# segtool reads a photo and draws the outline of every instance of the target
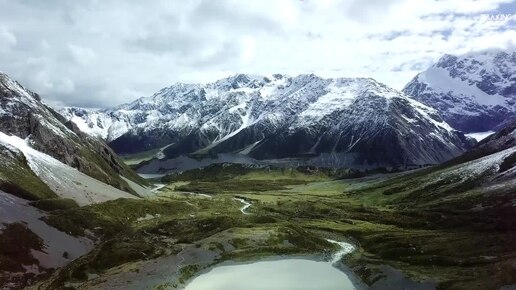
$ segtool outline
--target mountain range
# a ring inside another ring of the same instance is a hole
[[[281,231],[291,234],[298,228],[314,229],[313,217],[328,231],[328,225],[343,226],[341,233],[357,239],[367,252],[365,260],[384,263],[398,259],[402,267],[424,267],[422,272],[438,268],[439,283],[476,283],[478,272],[502,285],[514,284],[513,255],[516,173],[516,122],[514,118],[514,53],[483,52],[459,57],[445,56],[435,65],[417,76],[400,92],[369,78],[345,78],[327,79],[312,75],[289,76],[285,75],[258,76],[239,74],[208,84],[175,84],[147,97],[110,109],[95,110],[68,108],[56,111],[44,103],[39,95],[27,89],[4,73],[0,73],[0,230],[0,283],[10,289],[25,286],[45,278],[37,289],[53,289],[92,283],[129,283],[128,279],[112,278],[121,273],[133,275],[133,283],[156,278],[155,273],[169,278],[172,263],[167,259],[163,264],[166,270],[156,271],[156,258],[184,258],[180,254],[190,242],[193,251],[211,248],[199,243],[234,232],[231,228],[248,230],[281,224]],[[176,161],[213,159],[223,153],[248,162],[286,164],[297,168],[222,164],[166,176],[160,182],[182,181],[180,185],[168,186],[159,198],[140,198],[154,193],[144,186],[149,184],[136,174],[116,153],[138,158],[139,168],[150,168],[153,172],[170,171]],[[361,176],[363,172],[303,166],[313,166],[369,168],[384,167],[408,168],[431,164],[439,165],[399,174],[367,176],[366,181],[340,179]],[[275,235],[262,240],[280,242],[282,248],[311,237],[304,229],[296,239]],[[239,208],[242,194],[250,195],[256,217]],[[477,143],[460,131],[467,132],[498,131]],[[281,195],[279,202],[259,202],[267,192]],[[243,245],[257,247],[254,236],[248,243],[235,243],[234,250]],[[503,278],[489,273],[509,268]],[[135,263],[137,271],[129,271],[128,263]],[[293,219],[297,225],[283,230]],[[332,222],[322,222],[328,216]]]
[[[59,112],[86,132],[104,138],[118,154],[133,154],[161,148],[155,160],[177,158],[184,155],[195,156],[212,156],[223,153],[240,155],[259,160],[299,159],[319,165],[362,168],[415,166],[440,163],[461,154],[475,142],[452,128],[441,118],[436,110],[374,80],[366,78],[349,78],[325,79],[312,74],[290,77],[285,75],[257,76],[239,74],[208,84],[177,84],[163,89],[151,96],[114,108],[94,111],[77,108],[65,108]]]
[[[38,289],[58,289],[70,285],[82,289],[139,289],[182,284],[183,272],[176,270],[182,262],[189,271],[206,271],[205,265],[242,257],[254,257],[263,250],[265,256],[281,253],[291,254],[294,248],[320,243],[311,242],[316,233],[340,235],[352,238],[358,250],[345,258],[345,264],[367,285],[363,289],[507,289],[515,283],[514,263],[516,168],[516,121],[483,141],[465,154],[440,165],[396,174],[376,174],[361,178],[350,178],[341,175],[344,171],[311,167],[283,168],[230,164],[216,164],[167,176],[160,181],[169,184],[161,193],[159,199],[124,200],[49,213],[51,224],[61,230],[78,234],[102,231],[104,241],[92,251],[60,269],[34,287]],[[278,239],[264,239],[265,232],[274,232],[279,224],[281,233],[289,233]],[[217,242],[235,246],[210,246]],[[243,208],[240,200],[244,195],[247,201]],[[206,262],[197,257],[214,257]],[[306,229],[293,237],[298,228]],[[406,274],[416,272],[418,279]],[[278,252],[286,246],[290,251]],[[311,247],[310,254],[317,253]]]

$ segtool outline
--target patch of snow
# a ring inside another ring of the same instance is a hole
[[[69,120],[76,124],[77,127],[83,132],[89,132],[90,130],[89,126],[88,125],[84,119],[75,115]],[[101,134],[95,134],[98,136],[102,138],[103,138],[107,137],[107,133],[105,134],[99,133]]]
[[[39,122],[40,120],[41,124],[53,131],[55,134],[64,138],[68,138],[71,135],[76,135],[76,134],[60,123],[56,124],[50,123],[47,119],[43,117],[39,117]]]
[[[455,169],[440,174],[438,179],[432,182],[438,182],[443,179],[446,179],[450,177],[459,176],[464,181],[470,180],[481,176],[487,172],[489,172],[493,174],[498,172],[500,164],[502,163],[505,158],[516,152],[516,147],[513,147],[469,162],[462,164]]]
[[[67,234],[52,227],[40,219],[47,215],[42,211],[29,205],[29,202],[25,200],[4,192],[0,190],[0,222],[7,223],[21,222],[26,224],[28,228],[44,240],[44,252],[36,251],[33,250],[33,255],[40,263],[40,265],[46,268],[55,268],[63,266],[71,261],[88,252],[93,248],[93,242],[85,237],[77,238]],[[63,257],[64,252],[68,252],[68,258]]]
[[[227,140],[236,135],[243,130],[259,121],[259,117],[258,119],[253,119],[251,115],[251,112],[252,108],[249,108],[245,114],[241,115],[241,124],[239,128],[233,131],[212,143],[204,148],[201,149],[196,152],[198,153],[202,153],[206,152],[221,143]]]
[[[161,160],[162,159],[166,158],[165,154],[163,152],[165,149],[175,144],[176,143],[172,143],[170,144],[169,144],[165,146],[160,148],[159,152],[155,155],[156,158]]]
[[[299,117],[302,121],[299,122],[307,124],[310,123],[315,123],[319,121],[324,117],[329,114],[335,111],[339,111],[349,107],[353,101],[357,96],[356,88],[353,86],[339,86],[334,83],[328,87],[328,93],[319,97],[317,101],[309,105],[307,109],[300,113]]]
[[[451,92],[456,95],[460,95],[464,97],[472,100],[479,104],[487,106],[497,106],[495,105],[505,106],[506,100],[503,96],[496,94],[490,95],[481,90],[475,85],[467,83],[459,79],[451,77],[446,69],[434,66],[419,75],[419,80],[430,85],[433,89],[444,93]]]
[[[38,101],[27,92],[22,86],[12,79],[10,78],[6,75],[2,73],[0,73],[0,80],[5,87],[9,90],[15,93],[15,95],[19,96],[20,99],[17,99],[16,101],[24,104],[32,108],[38,108],[39,106]]]
[[[29,146],[28,142],[16,136],[9,136],[0,131],[0,142],[8,144],[18,149],[24,154],[31,169],[41,180],[49,186],[49,188],[59,196],[65,198],[70,198],[76,201],[81,206],[110,200],[120,198],[136,198],[135,196],[106,184],[99,181],[63,163],[48,155],[38,151]]]
[[[438,128],[441,128],[449,132],[455,131],[450,125],[443,120],[444,121],[438,121],[433,118],[430,114],[437,115],[437,111],[436,110],[408,97],[405,99],[407,99],[415,110]]]
[[[495,133],[494,131],[488,131],[486,132],[482,132],[472,133],[464,134],[467,136],[476,139],[478,141],[480,141]]]

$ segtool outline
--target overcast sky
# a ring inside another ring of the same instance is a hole
[[[41,94],[47,103],[57,106],[107,107],[134,100],[177,82],[208,82],[237,73],[265,74],[284,73],[292,75],[312,73],[327,77],[372,77],[399,90],[418,72],[429,66],[444,53],[457,54],[494,47],[507,49],[516,47],[516,1],[508,0],[257,0],[205,0],[121,1],[0,0],[0,70],[10,75],[30,89]]]

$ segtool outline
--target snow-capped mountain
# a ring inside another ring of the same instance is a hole
[[[93,111],[74,108],[62,109],[62,114],[87,132],[107,139],[114,150],[120,153],[134,153],[167,146],[162,151],[162,158],[172,158],[187,154],[202,155],[211,155],[219,153],[231,153],[244,155],[258,159],[302,158],[326,156],[338,161],[338,166],[394,166],[432,164],[439,163],[461,154],[471,145],[471,140],[453,129],[439,117],[435,110],[416,101],[399,92],[371,79],[355,78],[326,79],[313,75],[302,75],[295,77],[277,74],[265,77],[239,74],[208,84],[177,84],[163,89],[152,96],[112,109]]]
[[[516,116],[516,51],[509,52],[489,50],[460,56],[445,55],[435,64],[425,71],[417,75],[402,91],[419,101],[436,109],[453,128],[466,132],[483,132],[495,130]]]
[[[47,197],[53,197],[58,196],[72,198],[82,205],[112,198],[103,194],[109,190],[114,193],[113,198],[120,197],[134,197],[127,192],[134,192],[127,180],[141,181],[137,175],[124,164],[108,146],[101,141],[82,132],[73,124],[43,103],[38,95],[26,89],[3,73],[0,73],[0,159],[2,163],[0,170],[0,189],[26,198]]]

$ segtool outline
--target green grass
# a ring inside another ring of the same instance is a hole
[[[180,173],[168,175],[161,179],[162,182],[167,183],[181,181],[194,181],[217,182],[236,179],[241,180],[264,180],[268,181],[275,180],[285,180],[287,179],[301,181],[317,181],[360,177],[364,175],[357,171],[349,169],[335,169],[311,167],[285,168],[278,168],[270,166],[256,166],[237,164],[225,164],[213,164],[204,168],[190,170]]]
[[[196,274],[201,268],[197,265],[186,265],[180,269],[180,275],[179,282],[183,284],[185,283],[196,275]]]
[[[42,250],[44,245],[42,239],[21,223],[11,223],[9,224],[3,224],[4,228],[0,231],[0,271],[19,272],[23,272],[24,270],[23,265],[39,264],[39,262],[32,256],[31,249]],[[2,277],[0,274],[0,282],[2,282]]]
[[[176,187],[176,191],[194,192],[198,193],[211,194],[236,193],[249,191],[254,192],[259,192],[288,189],[287,186],[292,185],[306,184],[306,181],[289,179],[265,180],[249,180],[228,180],[221,182],[215,182],[193,181],[184,185]]]
[[[452,176],[435,183],[437,175],[457,167],[424,168],[413,172],[398,174],[387,180],[378,179],[357,183],[353,181],[312,181],[307,184],[289,185],[282,189],[267,189],[262,191],[260,186],[253,186],[252,182],[240,187],[240,195],[254,201],[253,213],[266,213],[275,220],[289,220],[309,230],[335,233],[356,239],[361,245],[360,255],[350,262],[357,270],[365,265],[389,264],[401,269],[416,280],[432,279],[451,289],[468,287],[490,289],[515,282],[510,269],[499,271],[494,270],[509,262],[512,254],[507,252],[515,235],[513,231],[514,211],[511,200],[515,190],[508,185],[494,192],[479,188],[479,181],[487,177],[482,176],[464,180]],[[220,182],[211,182],[209,188],[213,193],[230,194],[235,192],[226,190],[222,182],[230,184],[243,180],[243,176],[254,176],[258,181],[265,174],[258,172],[245,174]],[[367,280],[375,277],[374,271],[364,271],[363,279]],[[472,209],[478,204],[483,204],[484,208],[478,212]],[[498,260],[484,259],[489,256],[503,257]],[[306,181],[305,176],[298,179]],[[496,282],[490,279],[496,277]]]
[[[150,242],[137,234],[134,234],[130,239],[122,237],[117,239],[111,239],[101,244],[95,255],[92,257],[92,261],[87,267],[93,272],[99,272],[128,262],[152,258],[155,254],[157,250],[157,244],[153,243],[148,243]]]
[[[18,156],[15,154],[0,146],[0,150],[4,150],[2,154],[0,154],[0,164],[3,164],[0,168],[0,190],[4,191],[25,199],[34,200],[52,198],[56,198],[57,196],[52,190],[35,175],[27,164],[27,162],[24,156]]]
[[[35,207],[46,211],[61,210],[75,208],[79,207],[77,203],[74,200],[70,199],[55,198],[53,199],[44,199],[31,202],[30,205]]]
[[[83,235],[86,229],[91,230],[102,236],[110,237],[127,228],[134,227],[138,227],[146,222],[138,222],[138,218],[144,218],[148,215],[158,215],[163,216],[163,219],[172,216],[176,217],[181,216],[186,216],[194,207],[182,201],[176,200],[163,201],[155,200],[118,199],[113,201],[60,211],[46,218],[47,222],[53,226],[61,230],[77,236]],[[148,223],[152,222],[151,219]]]
[[[115,156],[107,154],[104,152],[95,152],[87,148],[81,148],[80,155],[90,162],[90,166],[83,169],[84,173],[96,179],[122,190],[137,195],[128,184],[124,180],[120,178],[120,175],[124,176],[129,179],[146,186],[147,182],[124,164],[122,160]]]
[[[241,168],[237,167],[219,167],[207,168],[205,177],[202,169],[172,177],[174,183],[167,186],[155,200],[119,200],[86,207],[53,211],[49,220],[64,230],[80,229],[75,234],[82,234],[88,229],[102,236],[105,242],[78,267],[77,276],[87,271],[102,271],[121,264],[154,257],[179,250],[167,241],[209,249],[221,255],[214,263],[226,260],[247,260],[276,255],[291,254],[324,253],[335,249],[334,245],[326,242],[323,238],[350,239],[359,247],[348,259],[347,263],[366,283],[374,283],[381,275],[381,265],[392,265],[416,281],[429,279],[438,282],[441,289],[494,289],[516,282],[516,270],[510,266],[515,260],[516,252],[512,244],[516,236],[515,210],[512,204],[516,187],[508,183],[488,189],[478,186],[477,180],[471,179],[465,182],[453,176],[436,182],[436,176],[448,168],[427,168],[412,172],[355,180],[343,180],[318,172],[303,173],[298,170],[270,170]],[[243,215],[239,210],[241,204],[232,199],[236,196],[252,200],[251,215]],[[182,271],[183,283],[207,265],[195,265]],[[187,195],[183,191],[212,194],[213,198]],[[113,261],[107,258],[112,251],[116,252]],[[152,215],[151,219],[139,220],[147,215]],[[223,245],[230,245],[235,249],[229,250]]]
[[[163,235],[175,238],[180,243],[192,243],[227,229],[234,227],[243,226],[243,219],[236,217],[224,215],[219,216],[209,217],[202,217],[194,219],[190,218],[182,219],[176,219],[165,222],[149,228],[146,231],[152,234],[159,235]]]

